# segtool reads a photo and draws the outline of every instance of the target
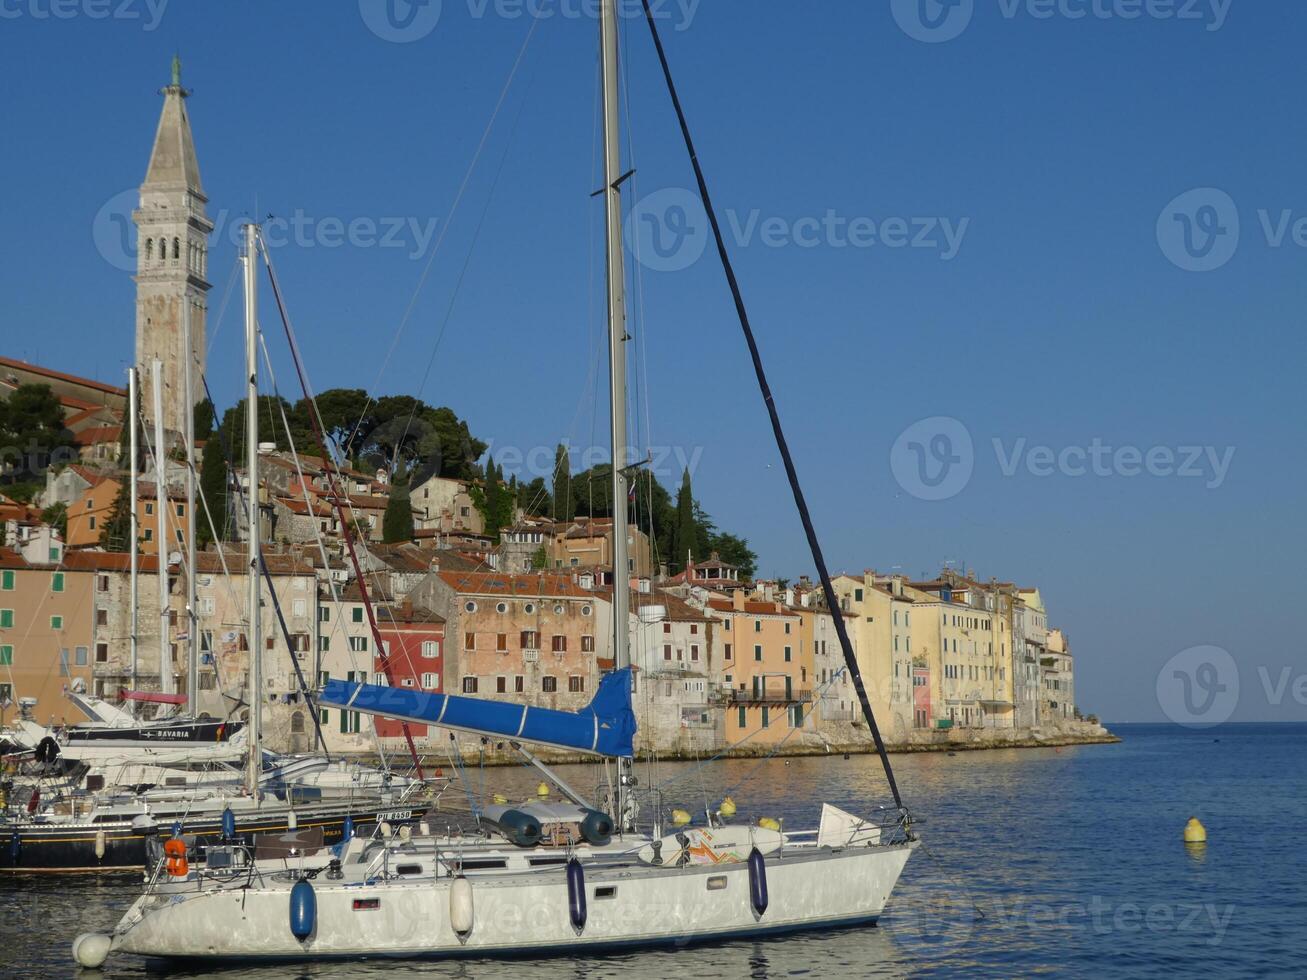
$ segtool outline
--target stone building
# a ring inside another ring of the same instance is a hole
[[[198,401],[203,389],[199,379],[204,372],[208,281],[208,239],[215,226],[208,215],[186,103],[190,93],[182,87],[180,63],[174,58],[171,83],[162,90],[164,101],[144,182],[140,187],[139,206],[131,215],[137,228],[136,363],[142,383],[142,407],[147,426],[154,422],[154,410],[150,393],[154,361],[162,362],[163,428],[176,436],[182,433],[194,405],[184,404],[184,370],[192,371],[192,396]],[[184,350],[184,318],[188,318],[192,350]]]

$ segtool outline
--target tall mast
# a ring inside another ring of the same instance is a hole
[[[129,502],[130,634],[129,638],[130,658],[130,689],[135,690],[138,685],[139,658],[138,643],[138,622],[139,600],[138,573],[138,541],[139,537],[138,516],[139,497],[138,488],[138,466],[139,385],[137,368],[128,368],[129,392],[128,419],[129,431]]]
[[[191,331],[191,303],[188,295],[183,302],[182,320],[185,367],[183,374],[184,430],[186,472],[186,514],[185,518],[187,563],[186,578],[187,660],[187,703],[189,712],[194,718],[199,712],[197,700],[198,676],[198,654],[196,582],[197,565],[196,552],[196,519],[195,514],[196,480],[194,461],[194,446],[195,442],[193,376],[195,362]]]
[[[263,699],[261,613],[260,530],[258,490],[257,329],[256,274],[257,226],[251,222],[244,227],[244,307],[247,393],[246,402],[247,417],[246,438],[248,491],[246,495],[247,515],[247,570],[249,621],[248,631],[249,677],[248,687],[249,719],[247,735],[249,751],[246,776],[248,792],[256,799],[262,762],[260,740],[261,707]]]
[[[629,462],[626,427],[627,393],[626,370],[626,310],[622,227],[619,74],[616,0],[601,0],[601,52],[603,85],[608,314],[613,518],[613,645],[615,668],[620,670],[630,666],[629,645],[629,612],[630,608],[627,533],[627,479],[625,469]]]
[[[154,359],[152,374],[156,477],[155,515],[156,519],[156,545],[158,564],[160,666],[160,690],[167,695],[175,692],[175,682],[171,662],[168,557],[167,518],[168,497],[165,434],[163,423],[162,379],[163,365],[161,359]]]

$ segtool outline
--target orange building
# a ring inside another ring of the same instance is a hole
[[[122,478],[100,476],[68,507],[67,548],[90,548],[99,546],[104,526],[111,519],[114,505],[124,485]],[[156,484],[138,482],[137,521],[139,532],[139,554],[156,555],[159,550],[157,542],[158,522],[156,508],[159,504]],[[186,550],[186,496],[178,489],[169,488],[168,495],[167,533],[169,540],[168,551]]]
[[[805,665],[800,614],[779,602],[747,600],[743,591],[736,590],[730,600],[710,600],[706,612],[718,620],[720,628],[715,631],[713,664],[721,677],[721,694],[725,707],[725,735],[728,746],[748,737],[752,743],[771,744],[785,739],[794,729],[802,728],[812,701],[810,658]]]

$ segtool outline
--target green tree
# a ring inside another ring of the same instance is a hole
[[[353,459],[360,450],[365,435],[375,426],[374,405],[365,390],[338,388],[325,390],[316,396],[318,415],[326,438],[348,459]],[[291,422],[296,446],[302,452],[317,453],[316,439],[313,433],[310,404],[301,398],[295,405]]]
[[[390,544],[412,541],[414,535],[414,525],[407,471],[401,462],[391,482],[391,491],[383,519],[383,542]]]
[[[228,463],[220,434],[214,432],[205,442],[199,478],[199,492],[203,503],[196,517],[196,538],[198,547],[203,548],[216,541],[228,541],[229,482]],[[212,524],[208,517],[212,514]]]
[[[47,468],[74,460],[76,456],[72,434],[65,428],[62,406],[48,385],[22,384],[13,390],[5,401],[0,401],[0,445],[5,451],[10,468],[7,475],[9,482],[38,481],[42,479]]]
[[[501,530],[512,522],[514,502],[512,494],[502,481],[502,472],[490,458],[485,467],[484,488],[479,495],[474,495],[473,498],[481,512],[485,525],[485,533],[491,536],[493,540],[498,541]]]
[[[193,411],[193,427],[195,439],[199,441],[206,441],[212,433],[215,420],[215,411],[212,403],[206,398],[196,404]]]
[[[41,516],[42,523],[57,529],[61,537],[66,540],[67,534],[67,505],[62,502],[57,502],[43,509]]]
[[[259,442],[274,444],[279,451],[290,448],[286,428],[282,421],[281,411],[285,411],[289,420],[292,407],[283,397],[271,395],[260,395],[258,399],[259,425]],[[242,399],[224,412],[217,436],[230,451],[234,459],[243,460],[246,455],[245,441],[246,427],[246,399]],[[297,441],[297,448],[304,449]]]
[[[516,501],[517,506],[523,509],[528,515],[549,515],[551,511],[551,497],[548,486],[543,477],[537,477],[527,483],[519,486]]]
[[[115,497],[108,518],[102,525],[99,540],[100,546],[108,552],[124,552],[131,546],[132,524],[129,499],[130,495],[128,482],[122,482]]]
[[[553,505],[552,516],[555,521],[569,521],[575,514],[575,503],[572,492],[572,480],[570,464],[570,455],[565,444],[559,444],[556,450],[553,478]]]
[[[750,548],[746,539],[733,534],[721,532],[710,535],[710,550],[718,553],[722,560],[739,568],[742,579],[752,579],[757,572],[758,560],[756,553]]]
[[[675,568],[684,569],[689,558],[696,558],[702,555],[699,516],[693,496],[690,475],[687,468],[683,474],[683,479],[676,501],[676,516],[672,541],[673,552],[670,558],[670,565]]]

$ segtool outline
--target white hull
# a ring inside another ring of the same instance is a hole
[[[656,869],[634,863],[598,865],[586,872],[588,917],[583,931],[574,930],[569,914],[569,890],[564,870],[472,876],[473,928],[461,939],[451,924],[451,877],[421,879],[368,888],[316,878],[313,882],[317,904],[316,928],[304,943],[295,939],[290,930],[290,887],[159,894],[140,899],[122,920],[113,940],[113,950],[151,956],[223,960],[387,957],[542,956],[611,947],[679,944],[876,921],[882,911],[916,842],[833,850],[807,847],[768,857],[766,871],[769,903],[764,914],[756,915],[751,902],[748,864]],[[356,901],[376,900],[377,908],[356,911]]]

